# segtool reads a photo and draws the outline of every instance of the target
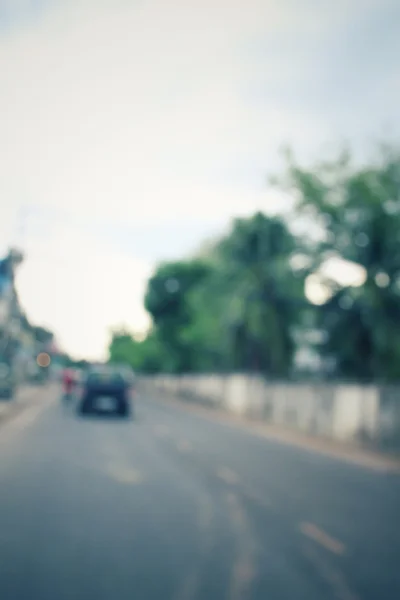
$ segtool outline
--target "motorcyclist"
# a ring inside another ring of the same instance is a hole
[[[72,369],[66,369],[64,370],[62,379],[63,383],[63,388],[64,396],[66,397],[70,397],[74,389],[76,384],[76,380],[75,375]]]

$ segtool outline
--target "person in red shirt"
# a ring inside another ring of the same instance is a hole
[[[68,396],[73,392],[76,382],[75,376],[74,372],[70,369],[65,369],[63,375],[63,390],[65,395]]]

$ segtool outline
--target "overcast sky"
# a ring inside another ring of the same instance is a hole
[[[224,229],[229,219],[259,209],[277,211],[285,200],[266,189],[266,176],[280,169],[279,147],[288,142],[305,161],[343,140],[350,140],[360,152],[371,137],[386,131],[398,134],[400,95],[400,2],[393,0],[119,0],[0,0],[0,233],[1,251],[11,243],[21,243],[28,254],[17,279],[24,307],[33,321],[52,327],[64,348],[77,356],[97,357],[105,350],[109,328],[122,323],[140,331],[147,323],[141,300],[147,278],[157,260],[181,257],[193,251],[204,239]]]

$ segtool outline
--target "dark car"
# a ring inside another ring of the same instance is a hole
[[[1,362],[0,365],[0,398],[10,400],[14,397],[16,389],[16,384],[15,377],[13,371],[7,363]]]
[[[86,414],[94,411],[98,409],[104,400],[111,402],[115,412],[120,415],[126,417],[133,414],[133,403],[132,399],[133,385],[133,379],[120,369],[107,366],[96,367],[91,369],[82,383],[80,398],[78,406],[78,410],[80,414]]]

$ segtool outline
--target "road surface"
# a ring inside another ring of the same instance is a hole
[[[371,471],[320,455],[259,438],[238,427],[218,423],[170,405],[161,398],[142,397],[138,403],[135,422],[97,416],[81,418],[59,404],[55,391],[43,402],[0,427],[0,593],[2,600],[133,600],[263,600],[267,599],[326,600],[383,600],[400,598],[400,534],[400,476]]]

